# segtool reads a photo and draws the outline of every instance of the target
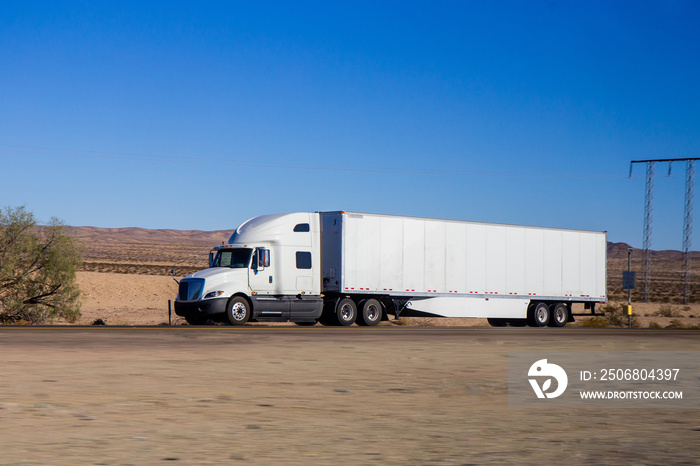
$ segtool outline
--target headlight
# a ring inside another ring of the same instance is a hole
[[[213,291],[208,293],[202,298],[205,299],[209,299],[214,298],[220,296],[225,292],[222,291]]]

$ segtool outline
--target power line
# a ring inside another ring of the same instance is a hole
[[[644,285],[644,301],[648,303],[649,299],[651,273],[651,264],[652,260],[651,251],[652,220],[654,181],[654,168],[656,162],[668,162],[668,176],[670,176],[673,162],[686,161],[684,216],[683,241],[683,283],[682,300],[687,304],[690,298],[690,282],[691,278],[690,255],[692,227],[694,184],[694,162],[700,158],[669,158],[665,159],[645,160],[634,160],[630,162],[629,176],[631,179],[633,163],[646,163],[646,171],[645,209],[643,235],[643,263]]]

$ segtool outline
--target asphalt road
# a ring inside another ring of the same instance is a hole
[[[700,351],[700,332],[683,330],[390,327],[367,328],[297,327],[6,327],[0,328],[0,462],[4,465],[87,464],[307,464],[555,464],[698,464],[697,446],[700,442],[699,409],[619,409],[515,409],[508,406],[508,354],[514,351],[651,351]]]
[[[566,341],[587,342],[622,338],[636,340],[656,339],[685,342],[700,349],[700,331],[679,329],[561,328],[545,328],[513,327],[503,328],[481,327],[373,327],[327,327],[318,325],[313,327],[256,325],[236,327],[230,326],[26,326],[0,326],[0,345],[10,339],[17,343],[27,344],[58,343],[63,340],[75,338],[87,341],[99,335],[97,342],[107,343],[112,339],[123,341],[127,339],[136,344],[155,338],[161,339],[189,337],[208,343],[224,342],[232,336],[250,338],[258,336],[314,337],[320,339],[369,339],[378,338],[415,339],[484,337],[497,339],[506,338],[514,343],[562,339]]]

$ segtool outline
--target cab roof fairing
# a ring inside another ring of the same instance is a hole
[[[298,234],[293,231],[294,227],[300,223],[310,223],[312,233],[315,229],[311,217],[316,214],[303,212],[299,213],[277,214],[258,216],[246,221],[237,228],[228,240],[228,246],[234,245],[238,246],[265,243],[269,243],[295,244],[299,238]]]

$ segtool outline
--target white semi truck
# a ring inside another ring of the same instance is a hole
[[[303,325],[323,324],[348,326],[353,324],[373,326],[389,316],[412,315],[486,318],[493,326],[520,325],[561,327],[573,320],[572,303],[582,303],[594,315],[596,303],[606,303],[607,240],[605,232],[585,231],[335,211],[331,212],[279,214],[255,217],[239,225],[226,244],[215,247],[209,257],[210,267],[186,276],[180,282],[174,310],[191,324],[202,324],[210,320],[242,325],[249,321],[268,322],[290,321]]]

